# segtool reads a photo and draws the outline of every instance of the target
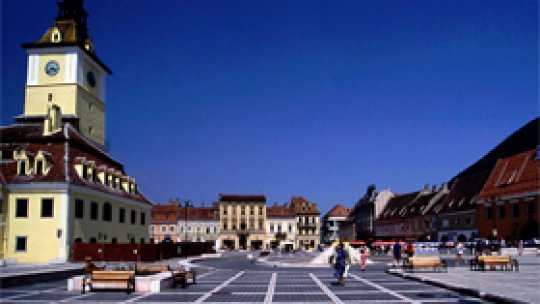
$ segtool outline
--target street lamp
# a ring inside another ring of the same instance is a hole
[[[188,209],[189,207],[193,207],[193,203],[188,199],[180,201],[179,205],[180,207],[184,207],[185,214],[184,219],[184,241],[187,241],[187,227]]]

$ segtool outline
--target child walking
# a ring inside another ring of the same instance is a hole
[[[361,249],[360,253],[361,271],[365,271],[368,257],[368,255],[365,249]]]

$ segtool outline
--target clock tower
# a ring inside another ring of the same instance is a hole
[[[92,41],[88,33],[87,22],[88,15],[83,6],[83,0],[64,0],[58,3],[58,12],[55,22],[38,41],[21,45],[28,52],[28,62],[24,114],[16,118],[19,121],[42,121],[46,114],[49,103],[54,103],[61,108],[63,121],[71,122],[82,134],[104,148],[105,145],[106,77],[113,72],[97,57]]]

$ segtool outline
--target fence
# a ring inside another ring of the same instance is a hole
[[[214,253],[213,242],[183,242],[179,243],[140,244],[79,243],[73,243],[71,255],[71,261],[84,261],[85,257],[90,257],[95,261],[134,261],[149,262],[172,258],[181,257],[193,256],[205,253]]]

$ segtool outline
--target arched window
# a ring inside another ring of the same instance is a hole
[[[108,202],[106,202],[105,204],[104,202],[102,214],[103,221],[112,221],[112,207],[110,203]]]

